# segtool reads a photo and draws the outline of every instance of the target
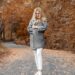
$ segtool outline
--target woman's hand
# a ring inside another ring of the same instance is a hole
[[[34,25],[31,27],[35,29],[36,28],[38,28],[38,26]]]
[[[32,28],[38,28],[38,26],[39,22],[37,21],[33,24]]]

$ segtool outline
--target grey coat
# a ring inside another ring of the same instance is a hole
[[[27,29],[30,35],[30,47],[34,50],[36,50],[38,48],[44,48],[45,41],[44,38],[44,33],[48,26],[47,22],[42,22],[37,26],[39,26],[38,29],[33,29],[32,26],[34,22],[35,21],[30,21],[29,25],[28,25]]]

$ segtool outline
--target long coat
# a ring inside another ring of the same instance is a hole
[[[44,48],[45,41],[44,37],[44,33],[48,26],[47,22],[43,22],[39,23],[38,28],[39,29],[33,29],[32,26],[34,22],[34,20],[32,21],[30,21],[28,26],[27,29],[30,35],[30,47],[34,50],[36,50],[38,48]]]

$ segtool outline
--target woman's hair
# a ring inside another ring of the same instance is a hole
[[[36,11],[39,10],[40,11],[42,16],[41,19],[43,21],[47,21],[47,19],[43,11],[40,7],[36,7],[34,10],[31,20],[32,22],[32,20],[36,20],[35,15]]]

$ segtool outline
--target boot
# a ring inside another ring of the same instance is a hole
[[[42,75],[42,72],[40,71],[38,71],[34,74],[37,75]]]

